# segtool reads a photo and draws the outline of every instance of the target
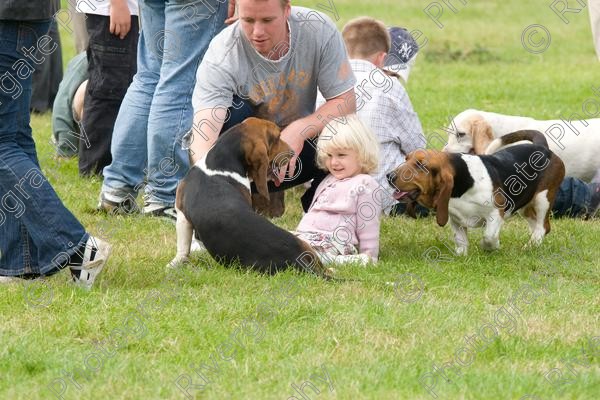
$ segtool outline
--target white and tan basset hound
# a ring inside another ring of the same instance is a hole
[[[509,133],[521,130],[536,130],[545,134],[550,150],[560,157],[565,165],[566,175],[590,181],[600,168],[600,158],[597,154],[600,150],[600,118],[573,121],[561,120],[537,120],[527,117],[505,115],[472,109],[468,109],[458,114],[453,120],[447,130],[449,134],[445,151],[478,154],[485,154],[485,149],[492,140],[503,136]]]
[[[532,143],[508,147],[493,154],[480,156],[467,154],[442,152],[435,150],[418,150],[409,154],[405,162],[388,175],[388,181],[396,190],[394,196],[399,201],[414,200],[426,207],[437,209],[437,223],[442,227],[449,221],[454,233],[456,255],[466,255],[468,248],[467,229],[473,227],[486,227],[481,245],[486,251],[499,248],[499,234],[504,218],[518,211],[527,219],[531,233],[529,245],[539,245],[550,230],[549,214],[557,192],[565,172],[564,165],[560,158],[549,150],[544,135],[536,131],[518,131],[503,137],[490,146],[502,146],[524,140]]]

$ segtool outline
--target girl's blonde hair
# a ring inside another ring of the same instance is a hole
[[[330,121],[325,127],[318,138],[317,145],[317,166],[322,169],[326,170],[325,162],[328,153],[335,149],[351,149],[356,151],[358,155],[362,173],[369,174],[377,170],[379,159],[379,143],[372,131],[363,123],[359,119],[356,114],[351,114]]]

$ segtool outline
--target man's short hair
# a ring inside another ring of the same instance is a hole
[[[388,52],[391,45],[391,40],[387,29],[384,23],[371,17],[359,17],[349,21],[342,29],[342,35],[350,58],[367,58],[379,52]]]
[[[291,0],[280,0],[281,7],[284,8],[289,4]],[[254,0],[257,1],[262,1],[260,0]],[[267,0],[262,0],[265,1],[269,1]]]

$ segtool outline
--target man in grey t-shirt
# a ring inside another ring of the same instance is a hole
[[[295,158],[301,155],[303,171],[314,167],[314,149],[309,145],[304,146],[304,141],[318,135],[329,120],[355,112],[354,78],[342,38],[332,21],[322,13],[305,8],[291,6],[288,0],[238,0],[239,21],[225,29],[213,39],[198,69],[192,101],[194,109],[193,139],[190,147],[193,163],[201,158],[213,144],[221,131],[228,109],[233,115],[244,105],[250,105],[255,116],[271,120],[283,128],[281,138],[287,142],[295,153],[289,164],[288,176],[294,176]],[[315,111],[317,88],[327,101]],[[294,179],[285,186],[292,186],[312,178],[303,172],[302,179]]]

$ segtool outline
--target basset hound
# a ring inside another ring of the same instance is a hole
[[[309,245],[284,229],[278,227],[262,216],[254,212],[252,208],[250,178],[254,183],[260,196],[267,205],[269,201],[267,179],[277,180],[277,170],[284,165],[275,165],[282,157],[291,154],[291,149],[280,137],[280,130],[274,123],[256,118],[249,118],[223,133],[204,157],[193,165],[177,187],[175,208],[177,212],[177,255],[168,265],[172,267],[188,260],[193,229],[214,259],[227,265],[238,262],[242,266],[266,273],[272,273],[291,267],[303,271],[312,272],[329,280],[329,272],[323,267],[315,253]]]
[[[492,140],[519,130],[536,130],[542,132],[546,136],[550,150],[560,157],[565,164],[566,175],[579,178],[589,182],[600,168],[600,158],[597,153],[600,148],[600,119],[594,118],[583,120],[536,120],[532,118],[506,115],[490,112],[468,109],[458,114],[452,121],[447,130],[449,134],[445,151],[478,154],[484,154],[486,148]]]
[[[481,156],[432,150],[417,150],[408,155],[405,163],[387,175],[389,183],[396,189],[394,196],[398,201],[415,200],[424,206],[436,209],[437,224],[444,226],[449,220],[453,231],[457,255],[466,255],[468,247],[467,228],[485,226],[484,236],[481,245],[486,251],[499,248],[499,234],[504,218],[518,211],[527,219],[531,233],[529,245],[539,245],[550,230],[549,213],[566,170],[560,158],[550,151],[544,135],[537,131],[527,130],[512,133],[494,141],[490,146],[496,148],[521,141],[533,142],[505,148],[490,155]]]

